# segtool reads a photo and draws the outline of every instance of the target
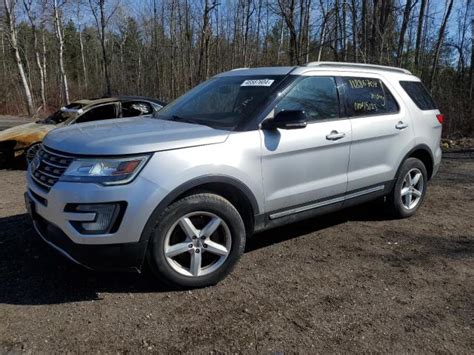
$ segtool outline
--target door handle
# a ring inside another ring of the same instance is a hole
[[[344,137],[345,137],[345,133],[341,132],[340,134],[337,130],[332,130],[330,134],[326,135],[326,139],[329,140],[334,140],[332,141],[338,140]]]
[[[403,122],[404,121],[399,121],[395,126],[396,129],[401,130],[402,130],[408,127],[408,124]]]

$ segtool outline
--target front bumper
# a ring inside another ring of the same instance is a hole
[[[147,248],[147,241],[135,243],[100,245],[84,245],[76,244],[69,239],[60,229],[47,221],[32,210],[31,215],[35,229],[41,238],[49,245],[58,252],[75,263],[92,270],[110,270],[133,271],[140,272]]]
[[[45,242],[76,263],[91,269],[104,270],[116,269],[121,270],[140,270],[145,256],[148,239],[143,237],[142,233],[149,218],[159,202],[166,196],[167,192],[148,180],[139,176],[131,184],[104,187],[93,183],[79,183],[57,182],[48,192],[34,181],[28,170],[26,199],[33,201],[31,215],[35,228]],[[86,204],[118,202],[125,201],[127,206],[117,229],[107,234],[83,234],[74,227],[74,221],[81,217],[81,213],[70,212],[65,208],[69,204]]]

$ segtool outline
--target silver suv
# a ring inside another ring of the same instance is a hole
[[[201,287],[217,283],[231,271],[244,250],[246,238],[260,231],[385,196],[386,207],[397,217],[410,217],[423,203],[428,181],[437,171],[441,158],[440,143],[442,116],[418,78],[404,69],[367,65],[318,62],[304,66],[239,69],[220,74],[201,84],[155,114],[155,118],[109,120],[56,129],[47,135],[40,150],[28,169],[26,203],[38,232],[47,243],[75,262],[91,269],[122,269],[139,271],[145,263],[163,281],[179,287]]]

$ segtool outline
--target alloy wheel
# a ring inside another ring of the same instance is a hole
[[[207,275],[216,271],[223,265],[229,254],[231,249],[232,239],[229,227],[223,219],[213,213],[201,211],[197,211],[185,215],[178,219],[171,227],[166,235],[164,243],[164,252],[166,260],[173,270],[185,276],[196,277]]]
[[[424,180],[422,172],[418,168],[414,168],[410,170],[404,177],[401,189],[401,200],[402,204],[406,209],[411,210],[415,208],[419,203],[421,199],[423,193],[424,185]]]

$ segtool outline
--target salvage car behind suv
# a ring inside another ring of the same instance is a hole
[[[46,242],[73,261],[90,269],[115,269],[140,270],[146,262],[159,279],[180,287],[201,287],[217,283],[231,271],[244,250],[246,238],[256,232],[382,197],[394,216],[403,218],[413,215],[421,205],[425,196],[428,182],[437,172],[441,160],[440,139],[443,118],[419,79],[404,69],[371,65],[321,62],[304,66],[239,69],[220,74],[201,84],[158,112],[154,118],[111,120],[58,129],[46,135],[42,148],[29,166],[26,201],[37,231]]]
[[[124,117],[142,117],[148,115],[152,115],[163,107],[166,104],[153,98],[134,96],[122,96],[118,97],[109,97],[94,99],[84,99],[73,102],[61,108],[48,117],[34,122],[16,126],[0,132],[0,168],[12,160],[21,156],[25,157],[27,162],[30,162],[36,154],[41,145],[41,142],[48,132],[58,127],[62,127],[80,123]]]

